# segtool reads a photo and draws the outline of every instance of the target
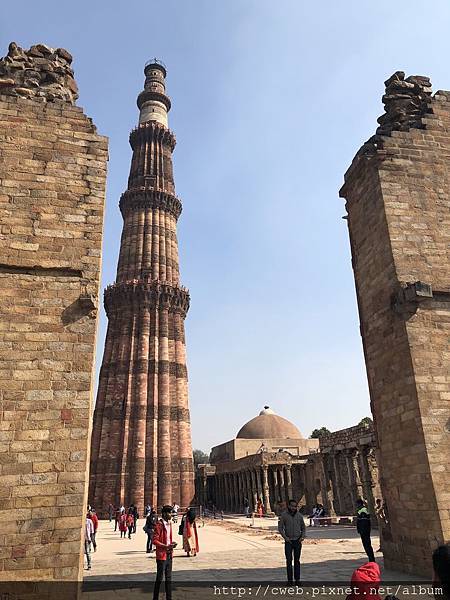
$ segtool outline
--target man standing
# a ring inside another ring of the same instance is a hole
[[[137,524],[139,517],[138,509],[136,505],[133,504],[133,514],[134,522],[133,529],[133,533],[136,533],[137,528]]]
[[[120,522],[120,519],[122,512],[120,508],[117,508],[115,512],[115,527],[114,532],[115,530],[116,532]]]
[[[153,537],[153,543],[156,549],[157,574],[154,589],[153,600],[158,600],[160,588],[163,579],[165,576],[165,586],[166,600],[172,600],[171,580],[172,572],[172,566],[173,550],[178,543],[173,542],[172,531],[172,525],[171,520],[173,507],[169,505],[165,505],[162,509],[162,519],[158,520],[155,526]]]
[[[108,506],[108,510],[109,522],[111,522],[114,514],[114,508],[113,504],[110,503]]]
[[[371,534],[371,522],[370,515],[366,507],[365,503],[363,499],[359,498],[356,503],[357,513],[357,531],[360,535],[363,546],[368,558],[368,562],[375,562],[374,552],[371,543],[370,532]]]
[[[90,547],[94,530],[94,528],[91,518],[86,517],[85,527],[84,544],[84,552],[86,556],[87,564],[87,569],[91,570],[91,564]]]
[[[99,521],[95,511],[94,509],[90,508],[90,509],[87,514],[87,518],[90,519],[93,525],[93,532],[91,535],[91,539],[94,551],[95,553],[97,549],[96,536],[96,535],[98,528]]]
[[[285,541],[285,552],[288,584],[292,586],[295,578],[295,584],[300,585],[300,558],[303,541],[305,537],[305,525],[303,517],[297,509],[298,503],[294,500],[289,500],[288,509],[280,515],[278,525],[278,530]]]

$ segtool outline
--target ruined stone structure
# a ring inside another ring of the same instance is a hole
[[[109,321],[94,419],[91,461],[90,502],[101,511],[110,503],[136,503],[143,511],[144,503],[159,506],[176,502],[182,506],[190,505],[194,492],[194,481],[188,398],[184,322],[189,305],[189,292],[180,285],[176,224],[181,212],[181,204],[175,193],[171,156],[175,145],[175,137],[167,127],[167,116],[171,103],[165,92],[166,69],[155,60],[145,66],[145,88],[138,96],[139,126],[129,134],[133,153],[127,191],[120,198],[120,208],[124,220],[116,282],[105,290],[105,307]]]
[[[335,432],[319,440],[302,438],[296,426],[266,408],[259,416],[247,423],[239,432],[236,439],[213,448],[210,457],[211,464],[198,466],[196,477],[196,493],[198,502],[203,505],[214,504],[221,510],[242,513],[244,497],[248,499],[252,509],[261,498],[266,515],[281,511],[292,497],[309,513],[315,503],[322,503],[328,515],[354,515],[356,498],[365,497],[374,515],[374,499],[380,496],[377,465],[375,455],[375,437],[371,425],[362,425]],[[242,435],[256,436],[242,439]],[[263,422],[258,421],[263,416]]]
[[[386,567],[426,574],[430,573],[431,554],[434,546],[450,539],[450,478],[449,474],[450,434],[449,408],[450,404],[449,340],[450,332],[450,181],[448,176],[450,149],[450,92],[440,91],[432,95],[430,81],[425,77],[405,77],[401,71],[386,81],[385,110],[375,136],[363,145],[346,174],[341,196],[347,199],[348,222],[365,358],[379,453],[382,493],[387,504],[391,535],[383,543]]]
[[[96,128],[80,107],[75,107],[76,85],[70,65],[72,58],[66,50],[37,45],[26,51],[11,43],[7,57],[0,60],[0,482],[0,580],[79,580],[82,573],[81,551],[87,492],[92,380],[96,331],[107,154],[107,139],[96,134]],[[64,597],[71,597],[67,588]]]

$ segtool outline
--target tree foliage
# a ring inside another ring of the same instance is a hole
[[[365,417],[357,424],[360,426],[364,425],[368,426],[373,425],[373,420],[369,417]]]
[[[209,455],[201,450],[197,449],[193,449],[193,454],[194,466],[196,467],[200,464],[208,463],[209,461]]]
[[[315,438],[317,439],[330,434],[331,433],[329,429],[325,427],[322,427],[318,429],[314,429],[312,433],[311,434],[310,438]]]

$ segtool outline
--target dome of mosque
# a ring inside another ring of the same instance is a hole
[[[278,415],[266,405],[259,415],[247,422],[238,432],[237,438],[244,439],[304,439],[298,428],[292,423],[286,419]]]

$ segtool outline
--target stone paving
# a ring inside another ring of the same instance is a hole
[[[175,550],[174,559],[173,583],[175,599],[202,598],[213,598],[219,594],[214,594],[214,585],[248,582],[270,582],[275,586],[284,584],[286,579],[283,546],[281,539],[275,532],[276,520],[263,519],[262,530],[256,530],[249,526],[251,521],[239,518],[220,521],[206,520],[199,529],[200,552],[196,558],[188,558],[180,547]],[[92,571],[85,570],[85,581],[87,589],[82,596],[82,600],[94,600],[150,597],[149,584],[154,581],[156,569],[155,554],[145,554],[146,536],[142,529],[143,523],[142,519],[138,525],[138,530],[131,540],[120,538],[113,525],[105,521],[101,522],[98,537],[98,551],[92,554]],[[348,583],[354,569],[367,561],[354,527],[336,526],[332,528],[307,528],[308,536],[302,551],[302,581],[306,584],[314,582],[331,582]],[[382,569],[382,581],[414,581],[412,577],[383,570],[382,555],[377,553],[377,559]],[[203,582],[206,589],[195,589],[191,587],[197,582]],[[378,549],[378,538],[373,536],[372,541],[374,549]],[[181,539],[176,533],[175,538],[181,547]],[[178,526],[174,524],[175,533]]]

